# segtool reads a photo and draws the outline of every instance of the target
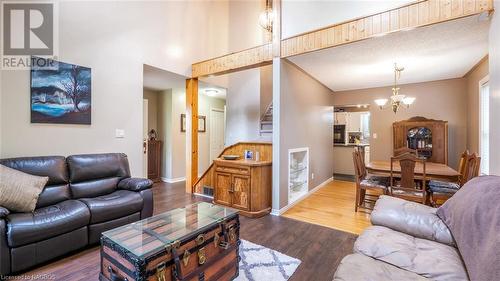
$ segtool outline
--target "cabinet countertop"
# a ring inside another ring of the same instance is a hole
[[[232,160],[227,160],[220,158],[218,158],[214,160],[215,163],[220,164],[231,164],[235,165],[254,166],[265,166],[272,165],[272,161],[259,161],[242,159]]]

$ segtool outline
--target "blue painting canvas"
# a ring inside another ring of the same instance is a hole
[[[55,61],[50,61],[52,68],[47,68],[45,63],[34,63],[31,68],[31,123],[37,123],[79,124],[91,124],[91,69],[86,67]],[[46,60],[42,58],[33,58],[36,60]]]

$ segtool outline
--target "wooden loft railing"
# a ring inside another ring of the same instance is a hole
[[[359,41],[370,38],[377,37],[389,33],[407,30],[419,27],[431,25],[478,14],[493,9],[493,0],[427,0],[405,5],[404,6],[369,16],[356,19],[292,37],[282,41],[281,50],[282,57],[288,57]]]
[[[259,151],[260,156],[260,160],[265,161],[272,161],[272,143],[262,142],[240,142],[227,147],[226,147],[219,156],[220,157],[223,155],[239,155],[242,157],[245,150]],[[194,192],[199,194],[203,194],[203,187],[208,186],[206,187],[214,188],[213,177],[215,168],[214,167],[213,162],[209,167],[204,173],[196,182],[194,185]]]
[[[281,40],[281,57],[283,58],[342,45],[380,36],[386,34],[426,26],[493,11],[493,0],[423,0],[383,12],[351,20]],[[273,47],[271,42],[260,46],[200,62],[194,63],[192,67],[192,78],[213,75],[217,75],[260,66],[271,63],[273,56]]]

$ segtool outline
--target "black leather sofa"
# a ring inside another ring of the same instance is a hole
[[[151,216],[153,212],[152,180],[130,177],[127,155],[118,153],[102,154],[73,155],[66,158],[59,156],[13,158],[0,160],[0,164],[34,175],[48,176],[49,180],[38,200],[36,210],[32,213],[12,213],[0,206],[0,275],[6,275],[25,270],[31,267],[86,246],[98,243],[102,232]]]

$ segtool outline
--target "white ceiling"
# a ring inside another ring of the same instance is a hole
[[[415,0],[306,0],[282,0],[282,35],[284,39],[301,33],[346,21],[352,19],[374,14],[392,9],[410,3],[415,2]]]
[[[187,77],[171,72],[148,65],[145,64],[143,68],[143,87],[149,89],[153,90],[158,91],[176,88],[184,88],[186,82]],[[201,81],[199,83],[199,93],[208,96],[205,91],[209,89],[214,89],[218,92],[215,95],[212,93],[209,95],[216,98],[225,99],[226,97],[226,89],[213,84]]]
[[[438,25],[390,34],[384,36],[289,58],[293,62],[334,91],[348,90],[387,86],[393,84],[393,66],[395,62],[405,68],[401,76],[400,84],[414,83],[462,77],[484,57],[488,54],[488,31],[490,22],[486,20],[479,20],[479,17],[470,17],[463,19],[449,22]]]

